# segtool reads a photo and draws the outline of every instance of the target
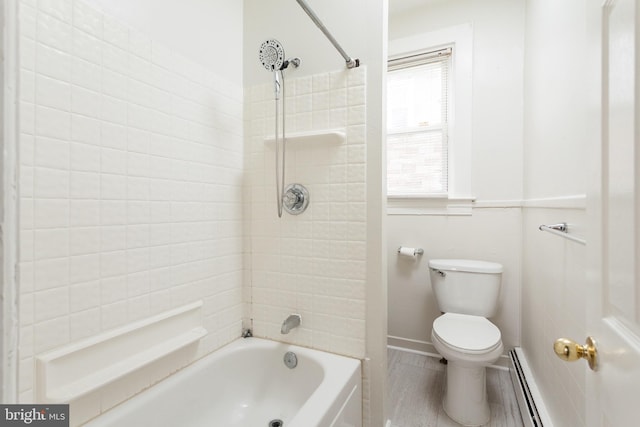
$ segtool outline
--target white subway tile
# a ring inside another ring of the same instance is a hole
[[[129,31],[129,50],[134,54],[142,58],[151,61],[152,41],[147,35],[135,30],[131,29]]]
[[[104,226],[100,228],[100,233],[101,251],[106,252],[121,250],[126,249],[126,226],[121,225],[119,226]]]
[[[70,139],[71,133],[71,116],[68,112],[46,107],[36,106],[35,126],[36,134],[38,135],[65,140]]]
[[[126,214],[126,202],[121,200],[103,200],[100,204],[100,216],[102,225],[121,225],[126,224],[127,215]]]
[[[20,325],[26,326],[34,324],[35,315],[34,308],[34,293],[29,293],[20,295],[19,304],[19,317]]]
[[[20,87],[19,89],[20,101],[30,103],[34,103],[36,99],[35,95],[36,91],[35,78],[35,73],[26,69],[22,69],[20,72],[19,79]]]
[[[101,124],[102,134],[101,132],[102,146],[122,150],[126,150],[127,138],[127,127],[118,125],[112,123],[102,122]]]
[[[126,169],[127,165],[126,161],[127,157],[127,152],[122,150],[117,150],[106,148],[101,148],[101,173],[117,174],[122,175],[126,174]]]
[[[103,278],[100,282],[100,297],[101,305],[105,305],[123,300],[127,297],[127,279],[125,275],[109,278]]]
[[[60,20],[67,22],[71,22],[73,13],[72,12],[72,0],[38,0],[38,6],[39,10],[43,11],[52,16]]]
[[[35,148],[35,137],[32,135],[22,133],[19,137],[19,160],[21,165],[26,166],[34,166]]]
[[[69,195],[71,199],[91,199],[96,200],[100,198],[101,192],[100,194],[101,188],[100,183],[101,181],[100,174],[91,172],[70,172],[70,193]]]
[[[74,141],[90,144],[97,146],[101,144],[101,125],[99,120],[75,114],[71,114],[71,139]]]
[[[75,312],[69,316],[70,332],[70,340],[73,342],[85,338],[96,335],[101,331],[100,324],[101,326],[100,308],[96,307],[85,311]]]
[[[95,172],[100,172],[100,161],[101,159],[100,154],[101,148],[92,145],[79,143],[70,143],[70,168],[72,171]]]
[[[129,42],[128,39],[129,35],[129,31],[127,27],[119,22],[115,19],[107,15],[105,15],[103,19],[103,35],[105,42],[112,44],[122,49],[127,50]]]
[[[32,198],[21,198],[19,204],[19,221],[20,229],[23,230],[34,229],[34,202]]]
[[[61,51],[51,48],[40,43],[37,43],[36,49],[35,62],[38,72],[45,75],[58,80],[69,81],[71,80],[71,57],[67,54]]]
[[[99,39],[102,38],[103,26],[103,15],[91,6],[82,1],[75,1],[73,9],[73,24],[79,29],[86,32]]]
[[[20,133],[29,134],[35,134],[35,108],[34,104],[24,102],[20,102],[19,112],[19,129]]]
[[[356,106],[365,105],[366,101],[366,95],[365,86],[356,86],[348,88],[348,102],[349,106]]]
[[[150,238],[150,230],[149,225],[145,224],[140,225],[131,225],[127,227],[127,248],[131,249],[136,248],[146,248],[149,246]]]
[[[128,73],[128,56],[127,51],[122,49],[118,47],[107,43],[102,43],[102,62],[105,68],[120,74],[127,75]]]
[[[110,304],[101,306],[101,325],[103,329],[110,329],[122,325],[128,321],[127,312],[127,301],[120,301]]]
[[[72,28],[70,24],[55,18],[45,13],[39,12],[37,18],[37,41],[56,49],[69,53],[71,50],[71,42]]]
[[[67,257],[69,253],[69,233],[67,229],[49,229],[45,230],[37,230],[34,232],[35,260],[41,260],[51,258]]]
[[[101,198],[104,200],[122,200],[126,198],[127,191],[126,184],[126,177],[121,175],[102,174],[101,179]]]
[[[38,104],[49,107],[65,111],[70,111],[71,105],[71,87],[68,83],[37,74],[35,81],[35,98]]]
[[[127,255],[126,251],[115,251],[113,252],[104,252],[100,254],[101,277],[105,278],[123,275],[127,273]]]
[[[69,322],[68,317],[65,316],[34,324],[34,352],[38,354],[62,345],[69,343],[70,339],[69,332]]]
[[[127,220],[128,224],[150,224],[151,215],[149,202],[145,201],[127,201]]]
[[[132,128],[127,129],[127,148],[129,152],[145,153],[149,153],[149,147],[151,139],[151,135],[149,132]]]
[[[69,143],[65,141],[50,138],[40,137],[36,137],[35,150],[35,165],[38,166],[65,170],[69,168]]]
[[[96,227],[84,227],[80,228],[74,227],[69,230],[69,243],[70,255],[81,255],[98,253],[100,250],[100,228]]]
[[[127,194],[126,196],[129,201],[145,201],[150,200],[150,180],[146,178],[134,177],[131,176],[127,177],[126,186]]]
[[[37,292],[34,295],[35,318],[35,322],[41,322],[65,315],[69,312],[69,290],[65,287],[60,288]]]
[[[34,199],[34,224],[35,228],[46,228],[65,227],[69,225],[69,201],[65,199],[60,200],[52,199]]]
[[[83,88],[98,92],[102,90],[102,78],[101,80],[102,69],[99,65],[74,56],[72,59],[71,68],[71,82],[75,85],[83,87]]]
[[[19,233],[19,237],[21,244],[19,251],[19,256],[20,260],[25,261],[33,261],[35,258],[35,249],[34,234],[33,230],[21,230]]]
[[[101,41],[97,38],[74,27],[72,34],[72,50],[75,57],[81,58],[94,64],[101,65],[103,61],[103,49]]]
[[[18,13],[19,19],[19,25],[20,35],[32,39],[36,39],[36,32],[37,12],[36,8],[21,2],[19,5],[19,9]]]
[[[69,198],[69,171],[35,167],[35,182],[34,193],[36,198]]]
[[[72,86],[71,95],[71,104],[73,113],[99,119],[101,115],[100,113],[101,97],[100,93],[82,88],[78,86]]]
[[[104,94],[122,100],[128,100],[128,80],[126,76],[122,74],[106,69],[102,69],[102,89]]]
[[[135,54],[130,53],[128,57],[128,76],[134,79],[146,82],[151,74],[152,65],[150,61]]]
[[[37,291],[65,286],[69,284],[69,261],[67,257],[63,258],[51,259],[35,261],[34,266],[34,270],[35,274],[34,279],[34,287]]]
[[[96,200],[70,200],[68,203],[70,207],[69,225],[73,227],[96,226],[100,224],[100,202]]]
[[[126,102],[117,99],[109,96],[102,96],[102,103],[101,108],[102,112],[101,116],[103,120],[116,123],[122,125],[126,125],[127,121],[127,106]]]
[[[88,255],[70,256],[70,283],[74,284],[92,281],[99,279],[101,270],[101,259],[99,254],[90,254]]]

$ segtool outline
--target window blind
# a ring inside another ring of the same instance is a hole
[[[451,56],[451,48],[428,53],[404,57],[389,61],[387,97],[387,179],[389,196],[431,196],[446,195],[448,191],[448,116],[449,72]]]

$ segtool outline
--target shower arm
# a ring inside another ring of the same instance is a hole
[[[360,63],[359,59],[350,57],[344,50],[329,31],[324,25],[318,17],[308,5],[305,0],[296,0],[297,2],[315,24],[323,33],[338,51],[345,60],[348,69],[359,67]]]

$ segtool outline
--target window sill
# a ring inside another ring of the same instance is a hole
[[[433,215],[456,216],[466,216],[472,214],[472,209],[475,198],[470,197],[464,198],[450,198],[445,195],[441,197],[436,196],[426,197],[410,197],[388,196],[387,201],[387,215]]]

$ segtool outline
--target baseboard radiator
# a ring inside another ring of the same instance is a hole
[[[514,349],[509,351],[509,369],[522,419],[525,427],[543,427],[541,417],[532,393],[532,389],[527,381],[526,371],[518,355],[523,355],[519,349]]]

